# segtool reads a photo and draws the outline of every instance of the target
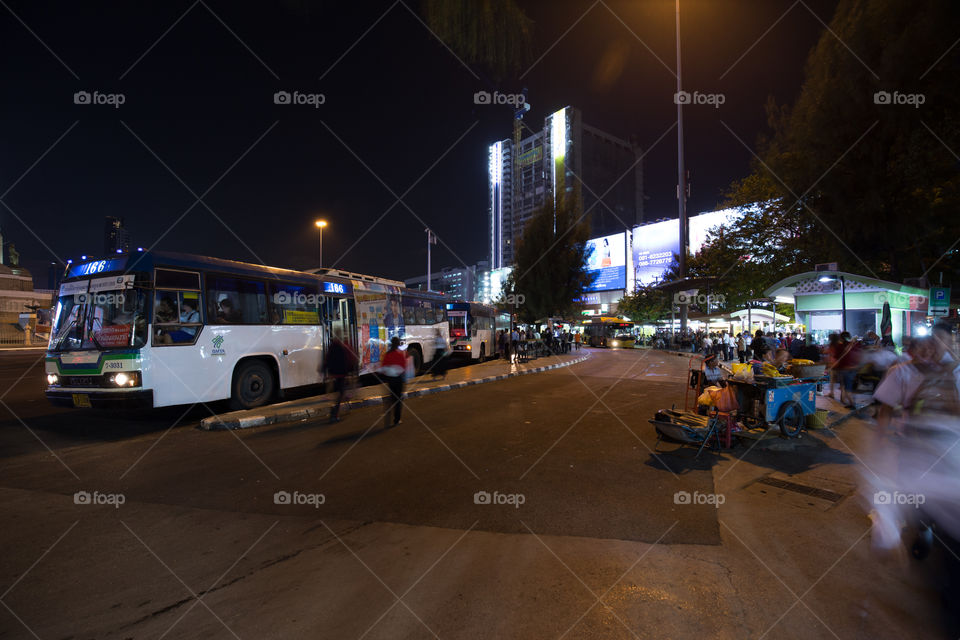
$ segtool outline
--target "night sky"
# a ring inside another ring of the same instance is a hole
[[[1,102],[0,226],[42,288],[50,262],[102,252],[103,216],[124,216],[136,245],[298,268],[317,266],[316,218],[325,217],[324,264],[403,280],[425,271],[425,225],[431,226],[442,240],[433,257],[434,268],[472,264],[487,257],[487,144],[512,135],[511,108],[473,104],[478,90],[513,92],[528,87],[531,125],[539,130],[546,115],[568,104],[582,109],[584,122],[624,138],[634,134],[645,149],[663,136],[645,157],[646,219],[676,216],[676,133],[668,131],[675,121],[674,0],[587,2],[519,2],[535,24],[534,60],[545,54],[525,75],[494,84],[481,67],[467,68],[416,19],[420,8],[415,2],[181,2],[51,3],[5,0],[0,5]],[[687,165],[693,176],[692,213],[718,206],[730,183],[748,173],[750,155],[722,123],[753,147],[765,128],[764,103],[770,94],[780,103],[793,101],[801,86],[804,62],[824,26],[837,1],[741,0],[681,0],[684,89],[723,93],[727,101],[718,109],[705,105],[685,109]],[[275,105],[273,95],[281,90],[324,94],[324,105]],[[124,95],[122,106],[73,104],[77,91]]]

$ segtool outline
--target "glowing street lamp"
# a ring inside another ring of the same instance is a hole
[[[327,226],[327,222],[321,219],[315,220],[315,225],[318,229],[319,233],[319,244],[318,267],[322,269],[322,238],[323,228]]]

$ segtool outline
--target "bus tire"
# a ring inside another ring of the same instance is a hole
[[[486,347],[485,343],[482,343],[480,347],[479,356],[479,362],[483,363],[486,359]]]
[[[410,345],[407,349],[408,353],[413,360],[413,366],[415,374],[420,374],[423,367],[423,356],[421,351],[419,345]]]
[[[235,409],[250,409],[264,405],[273,397],[275,386],[275,376],[271,367],[261,360],[251,359],[240,363],[234,373],[231,398],[231,406]]]

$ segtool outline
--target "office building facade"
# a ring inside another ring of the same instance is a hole
[[[580,195],[579,214],[589,213],[592,237],[623,231],[643,222],[642,150],[636,144],[615,137],[583,123],[580,110],[566,107],[546,117],[542,130],[522,138],[518,145],[508,139],[493,143],[488,149],[490,268],[497,269],[512,266],[514,259],[514,248],[530,218],[546,203],[562,194],[572,195],[577,190]]]
[[[471,266],[445,268],[431,275],[430,290],[445,294],[453,301],[478,301],[480,294],[479,287],[484,275],[490,267],[485,260]],[[426,275],[405,279],[405,286],[412,289],[427,290]]]

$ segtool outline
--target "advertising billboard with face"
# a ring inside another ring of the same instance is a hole
[[[587,244],[588,252],[588,273],[592,279],[592,285],[588,287],[586,291],[600,291],[620,289],[626,289],[626,233],[625,232],[590,240]]]

